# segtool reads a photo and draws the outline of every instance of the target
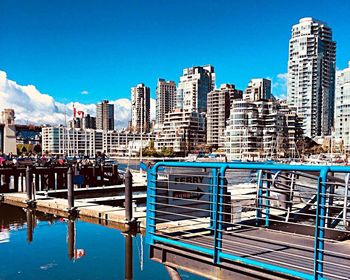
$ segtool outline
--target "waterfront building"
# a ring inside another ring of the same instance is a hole
[[[298,153],[297,147],[297,143],[298,141],[303,139],[303,120],[297,113],[296,108],[295,108],[288,106],[287,100],[281,100],[277,101],[279,104],[279,111],[283,113],[285,120],[286,129],[288,140],[285,144],[288,151],[288,155],[292,157],[292,158],[296,158],[300,156]]]
[[[287,81],[288,101],[288,105],[296,108],[298,113],[303,119],[303,129],[306,136],[313,137],[320,135],[329,135],[333,126],[334,112],[334,94],[335,72],[336,44],[332,37],[332,30],[326,23],[310,18],[302,18],[292,29],[292,35],[289,44],[288,77]]]
[[[135,132],[142,132],[146,133],[150,131],[150,88],[143,84],[139,84],[135,87],[131,87],[131,101],[132,105],[131,120],[131,130]]]
[[[291,156],[294,152],[288,149],[299,137],[300,130],[296,128],[297,124],[291,120],[287,120],[286,115],[287,109],[281,110],[280,104],[274,100],[264,100],[255,101],[245,100],[234,100],[230,112],[230,116],[225,131],[225,141],[223,146],[229,160],[244,159],[249,159],[253,160],[280,157]],[[293,129],[298,133],[293,134]],[[288,142],[293,140],[293,143]]]
[[[42,143],[43,151],[51,155],[55,155],[64,156],[62,155],[75,156],[82,155],[89,156],[93,156],[97,153],[104,153],[109,156],[129,156],[129,151],[128,147],[132,144],[142,140],[143,147],[146,147],[150,141],[155,139],[155,135],[150,133],[146,133],[142,135],[138,133],[123,130],[119,131],[107,131],[91,129],[78,129],[68,128],[60,126],[61,127],[46,127],[42,128]]]
[[[1,146],[1,152],[8,154],[12,153],[13,154],[17,154],[16,141],[16,132],[15,117],[15,113],[13,109],[4,109],[2,112],[2,121],[3,125],[1,130],[1,143],[0,148]]]
[[[202,113],[207,111],[207,96],[209,92],[215,89],[215,78],[214,67],[210,65],[205,66],[197,66],[184,69],[178,86],[176,98],[176,106],[178,109],[182,109],[190,111]]]
[[[194,151],[201,145],[205,145],[205,116],[201,113],[180,109],[175,109],[175,111],[166,114],[165,117],[164,122],[160,130],[156,134],[155,148],[160,151],[164,148],[171,149],[176,153],[186,155],[190,152]]]
[[[161,125],[164,121],[165,114],[169,113],[175,109],[176,91],[176,85],[174,81],[166,81],[163,79],[158,79],[157,87],[156,92],[156,123]]]
[[[336,72],[335,108],[335,137],[343,140],[345,149],[350,152],[350,60],[349,62],[348,68],[343,69]]]
[[[249,82],[247,87],[244,92],[244,96],[243,94],[245,100],[256,101],[264,99],[265,100],[270,99],[272,98],[271,91],[271,80],[262,78],[256,78],[258,79],[253,79]]]
[[[105,153],[110,156],[129,156],[129,155],[133,156],[139,153],[141,149],[146,147],[150,145],[150,142],[155,140],[155,134],[150,132],[146,133],[143,133],[141,138],[141,133],[131,131],[123,130],[118,131],[108,131],[103,134],[103,145]]]
[[[110,104],[108,100],[105,100],[100,103],[96,105],[96,128],[102,130],[106,131],[110,130],[114,130],[114,105]]]
[[[236,89],[234,84],[222,84],[219,89],[214,90],[208,93],[207,106],[207,127],[206,131],[207,135],[207,144],[215,148],[216,148],[220,145],[221,146],[224,140],[224,132],[226,125],[226,121],[228,120],[230,113],[230,108],[233,100],[238,99],[242,99],[242,91]]]
[[[42,127],[42,146],[43,152],[51,155],[68,156],[79,156],[77,155],[94,156],[98,152],[103,152],[103,130],[85,129],[85,130],[77,128],[68,128],[62,126],[58,127]]]

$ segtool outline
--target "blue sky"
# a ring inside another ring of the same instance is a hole
[[[292,25],[298,22],[299,18],[309,16],[325,21],[333,28],[333,36],[337,43],[337,68],[345,68],[350,57],[350,25],[349,21],[350,1],[345,0],[321,1],[275,1],[249,0],[245,1],[201,0],[182,1],[158,0],[127,0],[123,1],[105,0],[74,0],[0,0],[0,70],[6,71],[9,79],[14,80],[19,84],[34,84],[41,92],[50,94],[59,102],[78,101],[85,103],[93,103],[103,99],[130,98],[130,87],[142,82],[151,87],[153,98],[158,77],[178,81],[184,67],[206,64],[212,64],[217,74],[217,86],[221,83],[234,83],[239,89],[244,89],[250,79],[256,77],[271,77],[277,82],[276,75],[287,72],[288,42]],[[282,94],[283,86],[274,88],[275,94]],[[84,96],[81,91],[89,91]]]

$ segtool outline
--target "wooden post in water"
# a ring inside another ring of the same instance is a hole
[[[73,171],[71,167],[69,167],[67,175],[67,179],[68,197],[68,208],[70,209],[74,208],[74,192],[73,175]]]
[[[125,241],[125,279],[128,280],[132,280],[133,278],[133,243],[132,245],[133,239],[131,233],[126,233],[125,235],[124,233]]]
[[[69,260],[73,260],[74,259],[75,247],[75,222],[72,220],[68,220],[68,236],[67,240],[68,246],[68,254]]]
[[[125,178],[124,182],[125,186],[125,218],[127,222],[131,222],[132,220],[132,175],[130,171],[131,170],[127,170],[125,174]]]
[[[32,200],[33,195],[32,178],[33,180],[31,168],[28,166],[27,165],[26,172],[26,188],[27,196],[28,200]]]
[[[26,214],[27,230],[27,242],[30,243],[33,241],[33,215],[32,210],[27,208],[26,210]]]

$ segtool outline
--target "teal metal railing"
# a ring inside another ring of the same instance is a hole
[[[205,254],[212,257],[213,265],[220,264],[223,259],[281,274],[304,279],[346,279],[350,273],[350,244],[342,241],[350,239],[350,212],[348,184],[350,166],[318,166],[251,163],[206,163],[162,162],[154,165],[148,172],[147,207],[147,241],[151,244],[162,243]],[[246,176],[250,176],[254,170],[257,175],[254,183],[247,183]]]

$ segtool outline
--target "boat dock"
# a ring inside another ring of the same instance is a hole
[[[67,172],[67,189],[49,189],[32,192],[36,187],[30,172],[26,172],[26,182],[23,192],[6,192],[0,197],[5,203],[69,218],[73,214],[81,220],[129,231],[131,224],[140,229],[150,247],[150,256],[152,260],[164,264],[172,277],[179,277],[177,270],[180,269],[212,279],[348,279],[350,274],[350,166],[317,166],[256,163],[184,162],[159,162],[147,170],[147,187],[145,174],[126,172],[123,184],[93,187],[81,187],[71,168]],[[245,181],[238,183],[237,178]]]
[[[279,164],[239,163],[158,163],[149,172],[147,210],[147,240],[151,246],[151,258],[175,270],[180,269],[212,279],[349,279],[350,271],[350,194],[349,189],[350,167],[341,166],[295,166]],[[233,177],[243,170],[255,170],[257,174],[256,187],[254,191],[249,188],[235,190],[227,176]]]

